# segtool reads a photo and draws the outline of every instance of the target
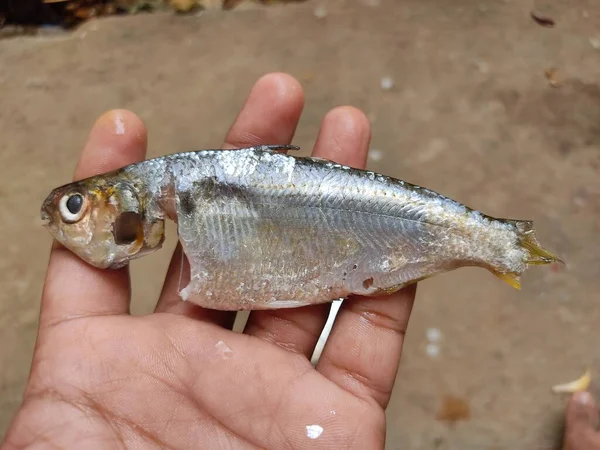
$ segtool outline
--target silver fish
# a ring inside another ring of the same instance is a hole
[[[368,296],[394,292],[410,284],[441,273],[467,266],[483,267],[514,287],[520,289],[520,276],[529,266],[563,261],[541,247],[535,237],[532,222],[493,218],[427,189],[371,171],[356,169],[323,159],[288,155],[280,150],[298,150],[293,146],[274,145],[228,150],[206,150],[174,154],[136,163],[112,172],[65,185],[52,191],[43,204],[40,213],[53,237],[88,263],[98,268],[117,268],[162,246],[164,239],[164,221],[168,218],[177,222],[178,237],[190,265],[190,281],[179,293],[182,299],[213,309],[236,310],[287,308],[327,302],[352,295]]]

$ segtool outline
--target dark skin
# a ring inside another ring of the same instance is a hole
[[[564,443],[563,450],[600,450],[600,412],[592,395],[588,392],[578,392],[569,399],[566,410],[566,417]]]
[[[286,310],[252,312],[243,334],[231,332],[234,316],[226,312],[212,311],[181,301],[177,293],[181,260],[181,247],[176,248],[154,314],[133,317],[128,311],[131,289],[128,268],[101,271],[90,266],[56,243],[52,249],[42,299],[38,337],[23,403],[5,437],[2,449],[35,448],[183,448],[374,449],[385,447],[385,411],[393,387],[416,289],[416,285],[387,297],[355,298],[345,301],[316,369],[309,360],[329,311],[329,304]],[[269,74],[257,82],[227,135],[223,148],[291,142],[305,101],[299,82],[285,74]],[[77,180],[145,159],[147,132],[141,120],[131,112],[118,110],[104,115],[95,123],[74,174]],[[365,166],[370,137],[370,124],[362,112],[347,106],[331,110],[324,118],[312,154],[360,168]],[[567,410],[569,450],[597,449],[600,439],[572,399]],[[306,425],[320,424],[325,429],[318,439],[307,438]]]

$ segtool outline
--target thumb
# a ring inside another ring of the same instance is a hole
[[[566,407],[565,428],[565,436],[563,450],[575,450],[587,448],[598,448],[600,445],[600,432],[596,431],[600,420],[600,415],[595,400],[590,392],[585,391],[575,393],[569,400]]]

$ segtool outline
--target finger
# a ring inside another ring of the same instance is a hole
[[[357,396],[369,400],[375,400],[383,409],[387,406],[394,383],[399,363],[405,332],[416,292],[416,284],[388,296],[358,297],[347,299],[341,307],[332,330],[317,365],[317,370],[343,388]]]
[[[286,144],[290,143],[294,135],[304,104],[304,98],[302,89],[298,81],[288,75],[275,73],[267,75],[258,80],[225,138],[223,148],[234,148],[250,146],[261,144]],[[235,318],[235,313],[216,311],[211,311],[191,303],[182,301],[178,293],[189,282],[189,265],[183,257],[179,243],[170,264],[156,311],[181,314],[212,322],[230,328]],[[181,270],[182,258],[184,265],[183,273]],[[180,274],[184,274],[181,281]]]
[[[128,269],[112,270],[97,269],[86,263],[58,243],[53,245],[43,295],[40,321],[42,325],[49,325],[75,317],[94,315],[119,314],[128,312],[130,290]],[[74,179],[77,180],[112,170],[144,159],[147,141],[147,131],[141,119],[131,112],[115,109],[104,114],[94,124],[75,171]]]
[[[323,304],[294,309],[268,310],[251,312],[246,326],[245,333],[270,341],[287,349],[310,357],[315,347],[327,318],[331,304]],[[370,125],[368,120],[362,112],[354,108],[348,107],[339,107],[329,112],[323,120],[312,155],[359,168],[364,168],[370,140]]]
[[[293,138],[304,106],[304,96],[302,88],[299,82],[289,75],[280,73],[273,73],[264,76],[255,84],[246,102],[226,136],[223,148],[238,148],[266,144],[290,144]]]
[[[587,392],[577,392],[568,400],[565,417],[565,421],[564,450],[578,450],[583,449],[596,450],[600,450],[600,432],[597,428],[600,421],[600,413],[594,400],[591,393]]]

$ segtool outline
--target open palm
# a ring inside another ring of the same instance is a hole
[[[180,246],[175,251],[155,313],[143,316],[129,315],[130,284],[128,270],[95,270],[56,243],[52,250],[43,297],[38,338],[24,402],[5,438],[4,447],[8,449],[37,444],[41,447],[78,448],[174,448],[373,449],[385,446],[385,410],[397,371],[403,338],[414,296],[414,286],[388,297],[348,300],[341,309],[328,342],[316,367],[309,360],[327,317],[329,304],[295,309],[253,312],[243,333],[232,332],[233,314],[208,310],[181,301],[177,294],[181,260]],[[297,81],[284,74],[269,74],[258,81],[227,136],[224,148],[263,144],[283,144],[291,141],[303,107],[303,93]],[[77,180],[144,159],[147,133],[139,118],[127,111],[111,111],[100,118],[92,130],[74,175]],[[360,111],[347,107],[336,108],[325,116],[312,154],[357,167],[364,167],[370,138],[369,122]]]

